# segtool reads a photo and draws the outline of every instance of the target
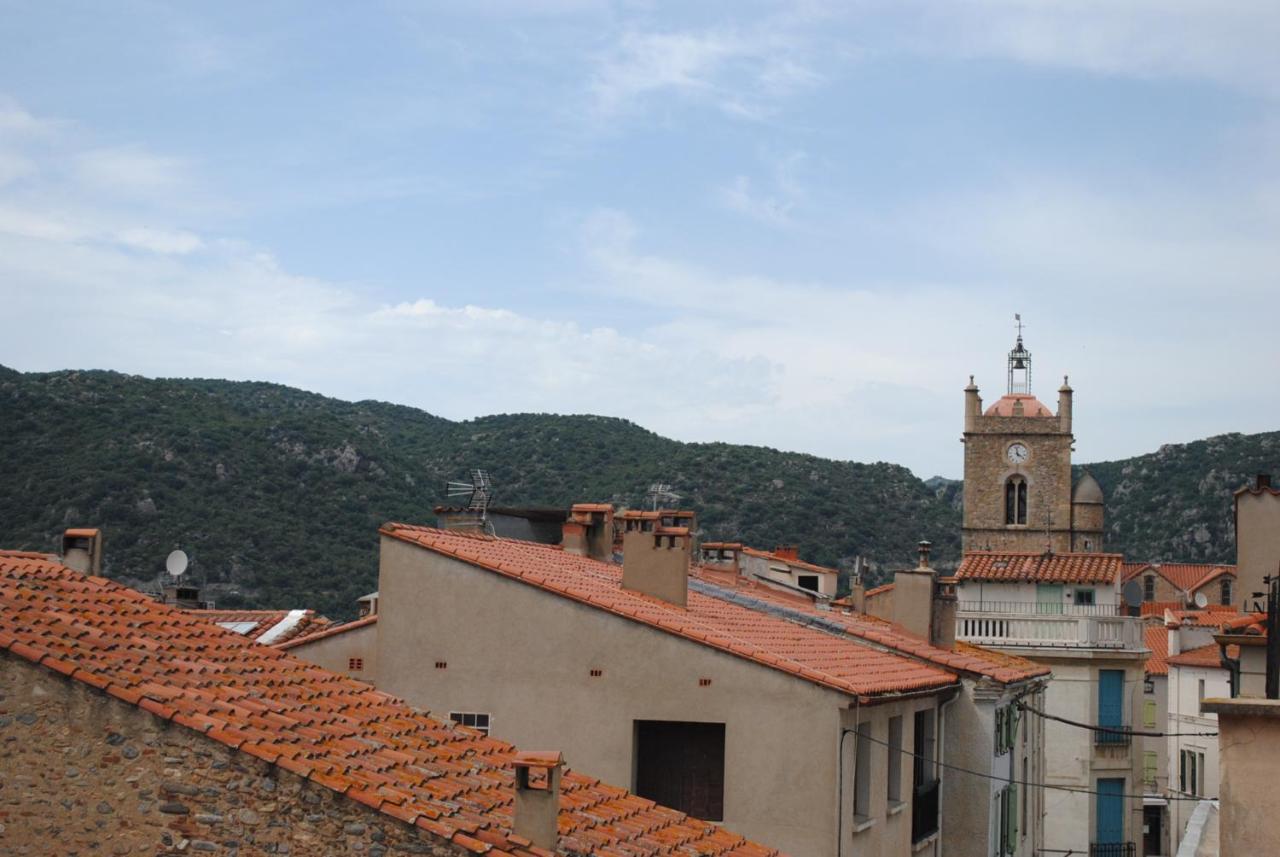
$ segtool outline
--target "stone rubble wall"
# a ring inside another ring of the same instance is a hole
[[[8,653],[0,651],[0,857],[63,855],[262,855],[398,857],[402,855],[455,855],[469,852],[279,768]]]

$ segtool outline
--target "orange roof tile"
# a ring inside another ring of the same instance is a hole
[[[1144,627],[1144,639],[1145,645],[1152,653],[1146,662],[1145,673],[1152,675],[1168,675],[1168,630],[1162,624],[1150,623]]]
[[[747,555],[779,562],[800,569],[825,574],[838,574],[837,569],[821,566],[798,559],[791,551],[780,553],[776,551],[771,552],[753,548],[747,547],[740,551]]]
[[[975,580],[1017,582],[1108,583],[1119,580],[1123,558],[1120,554],[1089,553],[1015,553],[975,551],[965,554],[955,575],[958,580]]]
[[[1175,628],[1185,625],[1224,630],[1238,623],[1243,619],[1248,619],[1243,623],[1244,627],[1258,620],[1258,615],[1241,613],[1232,607],[1218,605],[1214,605],[1202,610],[1190,609],[1168,610],[1167,624]]]
[[[106,579],[84,575],[46,559],[0,556],[0,649],[80,681],[214,740],[261,758],[477,853],[547,854],[511,834],[515,747],[472,730],[439,720],[361,682],[342,676],[251,640]],[[611,855],[765,855],[777,853],[709,823],[698,821],[581,774],[567,771],[563,778],[559,823],[561,851]]]
[[[372,614],[361,618],[343,623],[329,625],[318,630],[297,636],[280,643],[274,644],[279,649],[286,650],[362,628],[376,623],[378,619],[378,614]]]
[[[787,673],[822,686],[864,698],[953,686],[958,678],[943,670],[852,642],[839,635],[756,611],[691,589],[685,609],[621,587],[621,566],[570,554],[542,544],[401,524],[389,523],[381,529],[382,534],[468,563],[554,594]]]
[[[333,623],[313,611],[194,609],[186,611],[203,619],[257,640],[277,628],[277,632],[270,640],[261,641],[275,645],[324,629]]]
[[[1151,602],[1143,602],[1140,606],[1140,615],[1143,617],[1153,617],[1162,618],[1167,610],[1176,610],[1181,609],[1185,606],[1183,602],[1177,601],[1168,602],[1162,601],[1155,601]]]
[[[792,594],[775,590],[765,584],[742,580],[725,581],[724,573],[700,567],[693,570],[695,577],[718,586],[729,586],[745,592],[752,598],[779,605],[840,626],[848,634],[861,640],[931,664],[939,668],[980,675],[1004,683],[1010,683],[1050,674],[1050,668],[1014,655],[1007,655],[959,641],[955,650],[951,651],[934,646],[888,621],[862,613],[848,612],[839,609],[821,610],[815,607],[812,598],[798,598]]]
[[[998,416],[1007,417],[1014,416],[1015,404],[1021,403],[1023,417],[1054,417],[1053,413],[1042,403],[1031,394],[1007,394],[999,399],[986,409],[983,416]]]
[[[1210,668],[1222,668],[1220,649],[1218,645],[1214,643],[1186,651],[1176,655],[1168,657],[1168,665],[1173,666],[1180,666]],[[1239,646],[1228,645],[1228,658],[1239,658]]]
[[[1151,563],[1126,561],[1122,563],[1122,569],[1121,582],[1125,583],[1152,567]]]
[[[872,597],[894,591],[894,583],[890,582],[865,591],[864,597]]]
[[[1156,563],[1151,565],[1152,570],[1168,581],[1180,590],[1191,593],[1218,578],[1227,575],[1235,577],[1235,566],[1222,564]]]

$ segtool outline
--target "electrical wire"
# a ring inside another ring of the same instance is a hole
[[[900,747],[895,747],[887,742],[863,733],[855,733],[858,738],[863,738],[907,756],[923,759],[931,764],[935,764],[943,768],[997,782],[1015,784],[1033,788],[1047,789],[1079,794],[1092,795],[1105,794],[1096,790],[1078,787],[1054,785],[998,776],[962,767],[919,755]],[[1217,800],[1217,797],[1167,796],[1164,800],[1173,801],[1198,802],[1205,800]],[[1120,797],[1130,799],[1141,799],[1152,796],[1141,794],[1118,794],[1107,792],[1107,796]],[[847,733],[855,731],[846,729],[841,731]]]
[[[1132,730],[1116,727],[1108,727],[1074,721],[1044,712],[1020,702],[1016,702],[1017,707],[1047,719],[1097,732],[1119,735],[1145,737],[1217,737],[1219,732],[1181,732],[1169,733],[1153,731]]]

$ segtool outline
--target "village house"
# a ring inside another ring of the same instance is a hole
[[[1141,615],[1161,616],[1166,609],[1178,609],[1201,608],[1212,605],[1229,607],[1235,604],[1235,566],[1223,564],[1211,564],[1126,562],[1122,578],[1122,585],[1134,579],[1142,588]]]
[[[771,855],[776,851],[578,772],[567,768],[560,751],[522,751],[481,731],[433,717],[396,698],[110,581],[77,571],[41,553],[0,552],[0,844],[5,854],[169,853],[337,855],[472,854],[646,854]]]
[[[1031,663],[938,639],[933,600],[947,601],[930,568],[911,570],[921,580],[915,632],[836,606],[820,592],[771,574],[748,574],[717,546],[696,552],[711,563],[693,564],[693,513],[664,510],[621,513],[622,564],[609,563],[615,546],[598,533],[612,531],[611,510],[597,509],[589,524],[575,505],[561,547],[402,524],[383,527],[377,630],[379,688],[477,724],[508,740],[561,748],[593,769],[699,817],[716,820],[797,854],[1033,854],[1039,840],[1039,796],[1017,790],[1018,778],[1042,773],[1040,733],[1015,714],[1015,701],[1039,698],[1048,670]],[[954,758],[990,776],[950,776],[946,767]],[[485,631],[497,625],[507,629],[499,639]]]

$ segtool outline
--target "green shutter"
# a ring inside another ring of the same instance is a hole
[[[1012,782],[1009,787],[1010,795],[1010,799],[1009,804],[1010,834],[1009,838],[1011,855],[1016,849],[1016,844],[1018,836],[1018,827],[1019,819],[1017,810],[1018,806],[1018,785]]]
[[[1004,721],[1005,709],[1002,707],[996,709],[995,716],[995,756],[1003,755],[1004,751]]]

